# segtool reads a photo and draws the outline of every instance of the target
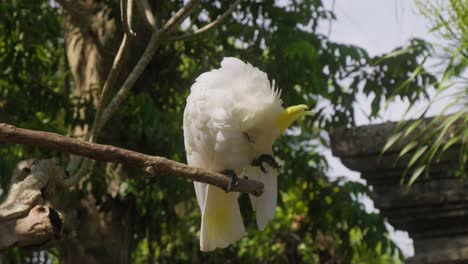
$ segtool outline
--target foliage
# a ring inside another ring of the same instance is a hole
[[[63,134],[67,132],[67,125],[71,123],[73,113],[73,109],[66,85],[67,74],[64,53],[61,20],[58,9],[51,7],[48,1],[0,1],[0,10],[2,14],[0,21],[0,121],[15,124],[20,127],[27,127],[40,130],[54,131]],[[0,164],[1,173],[0,186],[4,187],[8,185],[10,175],[17,161],[34,156],[44,156],[44,152],[33,148],[21,146],[13,146],[9,147],[0,147],[0,153],[4,159]],[[50,157],[57,153],[49,153]]]
[[[408,145],[400,151],[399,158],[406,155],[411,157],[404,173],[402,181],[411,173],[407,182],[410,186],[419,176],[428,171],[432,162],[438,162],[442,154],[456,146],[460,147],[458,162],[459,166],[454,174],[464,177],[466,173],[465,167],[468,161],[468,80],[465,76],[468,68],[468,12],[467,8],[468,4],[467,0],[452,0],[448,1],[419,1],[420,10],[433,25],[432,30],[442,37],[442,43],[438,43],[439,49],[431,49],[429,56],[433,58],[438,57],[442,58],[440,63],[443,67],[440,78],[434,83],[435,89],[435,94],[428,104],[423,108],[417,119],[410,121],[402,120],[398,126],[394,135],[389,140],[383,150],[388,150],[396,141],[405,139],[409,141]],[[422,122],[433,102],[445,98],[449,97],[449,102],[436,117],[429,122]],[[406,113],[415,108],[415,103],[411,101]],[[449,116],[444,116],[449,112],[456,112]],[[422,68],[423,62],[417,67]]]
[[[416,102],[425,92],[424,87],[435,80],[418,65],[427,56],[429,47],[422,40],[414,40],[409,43],[410,52],[370,57],[365,50],[355,46],[333,42],[315,31],[321,21],[334,18],[333,12],[325,9],[321,1],[291,1],[291,5],[281,6],[272,1],[260,2],[246,2],[223,24],[208,32],[190,39],[167,43],[161,47],[156,59],[162,63],[145,74],[157,76],[157,82],[138,86],[103,132],[102,142],[183,161],[182,113],[190,85],[199,74],[218,66],[223,56],[235,56],[247,61],[268,73],[282,90],[285,105],[307,103],[317,115],[301,123],[302,129],[295,128],[276,145],[275,152],[285,163],[280,175],[278,215],[265,232],[257,232],[252,212],[245,194],[240,200],[249,235],[235,246],[209,254],[201,253],[198,248],[198,236],[200,217],[191,183],[168,177],[153,179],[142,178],[139,170],[124,168],[125,180],[120,183],[118,198],[132,197],[136,200],[137,212],[134,216],[134,248],[132,256],[137,264],[148,260],[151,256],[160,262],[186,262],[228,260],[247,262],[283,262],[287,259],[313,263],[323,262],[330,258],[343,263],[399,262],[399,252],[387,236],[382,216],[366,212],[356,198],[369,191],[363,184],[341,181],[333,181],[326,177],[328,166],[317,146],[328,142],[323,137],[322,129],[330,130],[337,126],[354,126],[353,106],[357,94],[361,92],[374,97],[373,112],[374,117],[382,102],[393,96],[400,96]],[[70,95],[69,71],[66,64],[61,22],[61,12],[48,1],[26,1],[18,0],[1,3],[0,39],[0,120],[22,127],[65,133],[76,126],[90,121],[77,119],[77,109],[94,112],[93,104],[77,105]],[[47,157],[62,155],[22,146],[1,146],[0,151],[4,158],[0,163],[1,188],[6,189],[12,169],[19,160],[33,156]],[[96,198],[96,203],[106,211],[108,201],[107,184],[115,175],[99,164],[83,185],[94,187],[76,189],[75,201],[91,192]],[[206,24],[208,18],[217,18],[228,6],[227,2],[203,1],[201,15],[190,16],[191,24],[184,31]],[[165,1],[161,9],[166,17],[180,6],[182,1]],[[24,253],[14,251],[7,253],[12,257],[25,257]]]

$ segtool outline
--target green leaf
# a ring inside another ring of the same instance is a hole
[[[420,175],[424,170],[426,167],[426,165],[422,165],[418,167],[413,171],[413,172],[411,177],[408,183],[409,186],[411,186],[414,182]]]
[[[413,49],[413,47],[407,47],[409,48],[402,49],[398,49],[386,54],[380,58],[380,59],[375,62],[375,64],[379,64],[383,62],[383,61],[387,59],[392,58],[405,54],[410,53]]]
[[[445,144],[444,145],[443,150],[442,148],[442,152],[444,152],[448,149],[454,144],[461,139],[458,137],[454,137],[452,138]]]
[[[401,137],[402,133],[403,132],[399,132],[391,136],[383,148],[381,152],[382,155],[385,151],[386,151]]]
[[[285,53],[286,57],[290,57],[291,59],[295,59],[306,58],[310,61],[316,60],[315,59],[317,55],[317,51],[315,47],[310,43],[304,40],[298,40],[290,43],[287,47],[285,51]]]
[[[399,157],[399,158],[401,157],[413,149],[418,144],[417,141],[412,141],[400,152]]]
[[[424,121],[424,119],[419,119],[415,121],[406,129],[406,130],[404,134],[404,137],[408,136],[410,133]]]
[[[440,147],[443,139],[446,134],[449,127],[460,118],[463,116],[464,112],[460,112],[458,113],[453,115],[444,120],[441,125],[435,130],[438,131],[442,128],[442,131],[440,131],[438,136],[436,140],[432,145],[431,148],[425,158],[425,159],[428,164],[431,162],[435,155],[437,151]]]
[[[410,161],[409,162],[407,167],[410,168],[419,158],[427,149],[429,147],[426,145],[421,147],[420,147],[415,153],[412,157]]]

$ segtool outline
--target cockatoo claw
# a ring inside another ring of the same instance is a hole
[[[264,162],[268,164],[273,168],[276,169],[280,167],[280,165],[278,164],[273,156],[268,154],[262,154],[257,158],[252,161],[251,165],[253,166],[260,167],[260,168],[263,173],[267,173],[267,171],[263,165],[263,161]]]
[[[226,191],[226,193],[231,191],[231,188],[238,185],[238,177],[235,172],[231,169],[228,169],[223,171],[222,170],[221,174],[228,176],[230,179],[229,183],[225,191]]]

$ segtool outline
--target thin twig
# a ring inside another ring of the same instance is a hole
[[[189,16],[192,13],[199,2],[199,0],[191,0],[178,11],[174,16],[169,19],[161,30],[161,35],[166,35],[174,30],[183,22],[185,18]]]
[[[120,47],[115,58],[107,79],[104,85],[100,95],[94,119],[93,124],[84,139],[88,141],[94,142],[100,132],[101,125],[102,113],[108,97],[110,96],[111,88],[114,86],[126,60],[128,57],[128,47],[130,44],[130,39],[125,33],[124,35]],[[88,171],[88,169],[81,169],[85,166],[90,166],[89,161],[85,161],[80,157],[72,157],[67,167],[67,168],[76,180],[77,181],[79,180],[85,171]],[[82,161],[84,162],[79,166]]]
[[[328,39],[330,37],[332,30],[333,16],[332,14],[329,20],[328,30],[327,35]],[[333,0],[332,3],[331,12],[335,13],[335,8],[336,0]]]
[[[195,168],[163,157],[153,156],[108,145],[104,145],[71,138],[66,137],[58,134],[47,132],[24,129],[2,123],[0,126],[0,142],[7,143],[14,143],[34,146],[47,149],[56,150],[82,156],[95,160],[110,162],[120,163],[143,168],[150,174],[156,176],[161,176],[165,175],[170,176],[179,177],[194,181],[202,182],[216,186],[224,190],[228,187],[230,179],[224,175],[199,168]],[[238,185],[232,187],[230,191],[250,193],[257,196],[263,194],[263,185],[261,182],[250,180],[239,179]],[[72,186],[74,183],[69,184],[65,183],[65,187]]]
[[[165,39],[166,40],[170,41],[181,40],[189,38],[203,33],[210,30],[211,29],[219,24],[233,12],[240,3],[243,0],[238,0],[232,4],[227,11],[213,21],[199,29],[193,32],[185,34],[186,35],[176,36],[172,36]]]
[[[139,8],[139,12],[142,14],[144,14],[145,20],[145,24],[148,28],[149,30],[153,31],[157,30],[157,25],[155,17],[147,0],[138,0],[137,3],[137,7]]]
[[[153,57],[154,54],[159,47],[161,40],[160,42],[159,34],[153,34],[145,51],[140,59],[119,90],[112,100],[103,112],[100,122],[96,125],[95,129],[99,132],[102,128],[116,111],[121,104],[126,98],[129,94],[131,89],[134,85],[145,69]]]
[[[94,119],[93,124],[85,137],[85,140],[93,142],[100,132],[99,128],[103,126],[100,126],[103,109],[110,94],[111,88],[114,87],[116,81],[125,63],[127,56],[131,37],[135,36],[135,32],[132,30],[133,10],[133,0],[121,0],[120,4],[121,6],[121,19],[125,34],[124,35],[122,41],[107,78],[100,95]],[[90,160],[85,160],[81,157],[72,157],[67,167],[71,173],[76,182],[88,171],[91,164]]]
[[[134,3],[133,5],[133,0],[127,0],[127,2],[126,9],[127,7],[126,14],[126,23],[128,30],[129,37],[130,36],[135,36],[136,34],[134,30],[133,29],[133,9]]]
[[[135,32],[132,30],[133,10],[133,0],[121,0],[121,18],[123,25],[125,33],[118,51],[116,56],[114,60],[106,81],[104,84],[99,100],[96,112],[94,121],[90,131],[84,140],[94,141],[96,136],[101,132],[97,128],[102,126],[100,124],[101,120],[102,111],[110,93],[111,88],[114,86],[117,79],[120,74],[128,54],[128,48],[130,44],[130,38],[134,36]]]
[[[161,39],[167,34],[168,34],[188,16],[194,9],[200,0],[192,0],[179,10],[164,26],[161,30],[153,33],[147,46],[142,56],[117,93],[103,112],[101,121],[95,129],[100,130],[100,128],[104,126],[128,95],[130,91],[149,63],[161,43]]]
[[[122,42],[115,58],[107,79],[103,87],[97,107],[94,122],[91,129],[90,136],[86,140],[94,141],[100,131],[101,123],[101,119],[106,102],[108,97],[110,96],[111,88],[114,87],[116,81],[121,72],[126,60],[129,50],[128,48],[130,44],[130,38],[127,37],[127,35],[124,35]]]
[[[162,38],[174,30],[186,17],[192,13],[199,2],[199,0],[191,0],[178,11],[164,26],[162,30],[153,32],[146,48],[139,60],[118,91],[109,104],[104,108],[105,101],[110,89],[113,85],[118,75],[118,70],[122,64],[122,60],[114,60],[113,67],[104,86],[102,94],[99,101],[93,125],[86,138],[86,140],[95,141],[101,130],[116,111],[129,94],[131,89],[139,78],[152,59],[161,42]],[[85,175],[90,169],[92,162],[88,160],[84,160],[78,171],[73,173],[73,178],[76,184],[81,177]],[[119,52],[125,53],[129,49],[125,46],[129,38],[125,35]]]
[[[123,30],[125,34],[126,35],[130,36],[133,35],[129,26],[127,16],[127,4],[128,4],[127,0],[120,0],[120,1],[121,21]]]

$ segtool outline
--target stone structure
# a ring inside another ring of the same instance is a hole
[[[390,136],[394,133],[396,123],[384,123],[384,124],[338,129],[332,135],[332,150],[334,155],[339,157],[346,166],[352,170],[361,172],[361,177],[365,179],[372,187],[374,204],[395,228],[408,231],[410,236],[414,240],[415,256],[408,260],[407,263],[468,263],[468,183],[450,174],[451,169],[457,168],[458,155],[460,154],[460,145],[456,145],[445,152],[438,163],[431,166],[428,176],[423,173],[411,187],[406,184],[401,184],[402,175],[412,155],[406,155],[396,163],[396,159],[401,149],[408,144],[408,140],[401,140],[380,157],[380,153]],[[459,123],[450,128],[449,132],[463,124]],[[427,125],[428,121],[422,125]]]

